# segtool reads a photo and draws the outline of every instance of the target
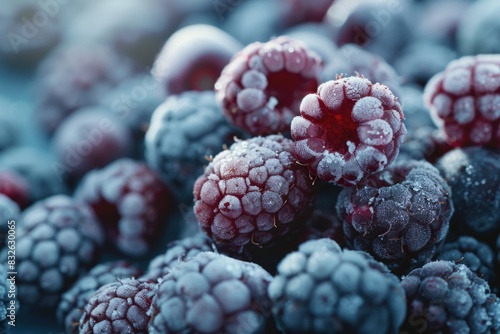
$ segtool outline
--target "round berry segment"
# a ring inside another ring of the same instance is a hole
[[[399,160],[384,171],[369,178],[357,188],[345,188],[339,196],[337,204],[337,212],[343,221],[345,237],[348,247],[369,252],[378,260],[382,261],[392,270],[399,272],[405,272],[430,260],[438,247],[444,240],[448,232],[450,219],[453,213],[453,203],[451,199],[451,190],[436,168],[424,161],[404,160]]]
[[[291,135],[295,141],[294,148],[294,154],[300,163],[307,165],[311,173],[315,175],[322,180],[344,186],[356,185],[371,174],[381,171],[397,157],[402,142],[406,133],[406,128],[402,121],[404,117],[400,103],[387,87],[379,83],[373,84],[362,76],[354,76],[326,82],[319,86],[317,93],[307,95],[303,100],[300,106],[301,115],[294,118],[291,124]]]
[[[466,265],[443,261],[437,261],[426,264],[422,267],[414,270],[404,277],[401,284],[405,290],[408,310],[406,320],[402,328],[402,333],[498,333],[500,329],[500,303],[497,297],[492,294],[487,282],[476,276]]]
[[[397,277],[389,272],[386,266],[376,261],[368,253],[356,251],[342,251],[337,243],[329,239],[320,239],[303,243],[297,251],[291,253],[280,262],[277,275],[268,287],[268,293],[273,305],[273,314],[279,329],[286,333],[297,334],[314,333],[377,333],[381,334],[398,333],[405,316],[405,300],[404,292]]]
[[[251,333],[263,333],[265,323],[270,314],[268,297],[266,291],[272,276],[258,265],[241,261],[211,252],[202,252],[192,259],[177,266],[165,277],[155,290],[151,311],[151,319],[149,325],[149,333],[154,334],[195,333],[212,334],[224,333],[228,334]]]
[[[75,193],[75,197],[85,202],[91,206],[105,228],[108,239],[122,252],[131,256],[140,256],[146,254],[150,249],[154,241],[158,240],[165,227],[167,215],[171,206],[171,196],[169,190],[156,173],[143,163],[128,159],[120,159],[109,165],[104,169],[92,171],[85,176],[80,186]]]
[[[301,42],[282,35],[265,43],[256,42],[251,44],[235,55],[231,61],[224,69],[215,86],[217,99],[229,121],[253,135],[261,135],[289,131],[290,122],[294,116],[298,115],[300,102],[304,96],[315,91],[317,87],[321,61],[318,55]]]
[[[106,333],[111,334],[134,333],[147,333],[149,318],[149,311],[153,296],[153,290],[156,284],[153,282],[137,280],[132,278],[128,278],[110,283],[103,286],[90,298],[84,309],[82,317],[80,318],[79,333]]]
[[[104,234],[98,221],[90,207],[67,196],[57,195],[38,202],[24,211],[16,227],[16,280],[17,296],[20,302],[28,304],[51,308],[56,306],[63,292],[69,288],[78,278],[82,274],[97,262],[104,239]],[[7,263],[7,253],[6,248],[0,257]]]
[[[215,156],[194,185],[195,213],[201,227],[216,243],[236,251],[241,251],[246,248],[270,244],[277,238],[299,227],[300,218],[309,212],[313,197],[312,181],[306,168],[297,163],[291,152],[293,142],[280,135],[273,135],[266,137],[257,137],[235,143],[231,147]]]
[[[426,86],[424,93],[424,101],[431,110],[435,123],[443,127],[447,142],[455,147],[470,146],[478,145],[500,147],[500,55],[480,55],[476,56],[467,56],[451,62],[444,71],[439,73],[432,78]]]

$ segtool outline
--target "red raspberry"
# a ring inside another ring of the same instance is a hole
[[[279,134],[266,137],[257,137],[233,144],[230,149],[219,153],[205,169],[204,175],[200,176],[194,185],[195,213],[202,229],[218,244],[227,249],[241,252],[256,246],[269,246],[277,239],[299,227],[299,221],[304,221],[312,200],[312,182],[305,167],[299,165],[291,153],[293,142]]]
[[[387,87],[379,83],[373,84],[362,76],[356,76],[329,81],[320,85],[316,94],[310,94],[304,98],[300,107],[301,115],[293,119],[291,126],[291,133],[294,140],[294,154],[300,162],[307,165],[311,173],[316,175],[322,180],[344,186],[355,185],[370,175],[382,170],[396,158],[399,152],[399,147],[406,133],[406,128],[402,121],[404,117],[401,106],[395,97]]]
[[[500,147],[500,55],[479,55],[477,56],[467,56],[451,62],[444,71],[434,76],[425,87],[424,96],[424,101],[431,110],[435,123],[443,127],[445,138],[450,145],[456,147],[482,145]]]
[[[107,166],[106,168],[89,172],[83,179],[80,186],[75,193],[76,198],[85,202],[92,207],[106,230],[108,238],[124,253],[131,256],[140,256],[146,254],[150,249],[153,242],[160,238],[166,224],[167,215],[170,209],[171,199],[170,192],[156,173],[145,164],[129,159],[120,159]]]
[[[227,118],[235,125],[254,135],[276,133],[289,130],[291,119],[298,114],[301,99],[309,93],[313,93],[318,84],[319,73],[321,61],[318,55],[301,42],[282,35],[265,43],[256,42],[249,45],[233,57],[232,61],[225,67],[215,86],[217,100],[222,107]]]

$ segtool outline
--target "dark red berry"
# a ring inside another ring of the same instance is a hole
[[[265,43],[256,42],[249,45],[239,52],[224,69],[215,86],[216,96],[227,118],[235,125],[254,135],[276,133],[289,130],[290,123],[293,117],[299,114],[299,108],[300,102],[304,96],[316,90],[321,62],[319,56],[300,41],[294,40],[282,35]]]
[[[13,171],[3,170],[5,171],[0,171],[0,193],[6,196],[15,202],[22,208],[25,208],[29,204],[30,198],[30,190],[28,181],[24,177]]]
[[[215,156],[194,185],[195,213],[202,229],[219,245],[241,253],[244,249],[260,246],[268,246],[281,237],[299,226],[300,218],[307,213],[313,198],[312,182],[305,167],[298,164],[291,152],[293,142],[279,134],[266,137],[257,137],[235,143],[231,147]]]
[[[479,55],[463,57],[450,63],[443,72],[439,73],[432,78],[426,86],[424,93],[424,101],[431,110],[435,122],[443,128],[447,142],[454,147],[471,146],[475,145],[500,147],[500,55]]]
[[[94,210],[97,216],[101,221],[107,233],[108,239],[121,251],[132,256],[138,256],[146,254],[152,245],[160,236],[166,224],[166,218],[171,206],[171,199],[170,192],[156,173],[145,164],[128,159],[120,159],[100,170],[94,170],[86,175],[76,192],[75,197],[89,204]]]
[[[329,81],[319,86],[316,94],[309,94],[303,100],[300,107],[301,115],[294,118],[291,125],[291,133],[294,140],[294,154],[301,164],[307,164],[310,172],[322,180],[344,186],[355,185],[373,173],[381,171],[395,159],[399,152],[399,147],[403,140],[406,133],[406,128],[402,121],[404,117],[400,103],[387,87],[379,83],[373,84],[362,76],[356,76]]]

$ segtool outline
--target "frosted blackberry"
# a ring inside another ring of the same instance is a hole
[[[311,174],[316,175],[321,180],[344,186],[356,185],[371,174],[381,171],[397,157],[400,145],[406,133],[406,127],[402,122],[404,117],[401,105],[387,87],[379,83],[373,84],[362,76],[356,76],[329,81],[320,85],[316,94],[309,94],[303,100],[300,106],[300,116],[295,117],[291,124],[291,136],[295,140],[294,149],[294,154],[300,163],[306,164]]]
[[[494,257],[493,252],[487,244],[480,242],[473,237],[465,236],[461,236],[457,241],[451,242],[446,242],[437,252],[434,258],[436,260],[440,260],[449,261],[466,265],[471,271],[491,284],[494,284]]]
[[[83,311],[79,326],[79,333],[107,333],[111,334],[132,333],[147,333],[149,319],[149,315],[148,311],[151,306],[153,293],[156,283],[128,278],[124,279],[120,279],[115,282],[104,285],[91,296]]]
[[[292,118],[299,114],[300,102],[304,96],[315,91],[318,84],[321,60],[317,54],[309,49],[306,45],[297,40],[293,40],[285,36],[281,36],[273,39],[266,43],[254,42],[235,55],[231,61],[224,69],[215,86],[217,101],[221,106],[225,115],[231,123],[253,135],[261,135],[288,131]]]
[[[43,128],[47,133],[52,134],[67,115],[80,108],[97,104],[100,98],[120,82],[131,75],[134,70],[129,62],[105,45],[70,45],[61,46],[48,55],[40,65],[36,75],[37,99],[37,110],[35,114],[40,121]]]
[[[444,261],[435,261],[427,264],[420,268],[414,270],[402,279],[401,283],[406,293],[407,305],[407,316],[402,328],[402,333],[497,333],[500,329],[500,304],[497,297],[491,293],[487,282],[476,275],[465,265]]]
[[[149,264],[146,272],[142,277],[143,279],[154,280],[159,280],[170,272],[174,267],[183,262],[188,261],[194,257],[199,253],[207,251],[213,251],[212,242],[204,233],[197,233],[195,235],[169,243],[165,252],[152,259]]]
[[[17,296],[21,303],[51,308],[56,306],[63,292],[70,288],[80,275],[90,268],[97,261],[104,239],[104,234],[91,208],[84,204],[64,195],[57,195],[37,203],[25,210],[16,225],[16,267],[17,273],[16,280]],[[5,250],[2,254],[2,259],[6,260],[7,255]]]
[[[158,56],[153,66],[152,73],[160,84],[165,94],[178,94],[188,91],[194,91],[213,90],[214,85],[221,73],[223,69],[229,62],[235,53],[244,47],[238,41],[224,31],[213,26],[212,25],[192,25],[183,28],[175,32],[167,41]],[[189,47],[189,53],[185,50]]]
[[[287,333],[399,333],[399,328],[404,319],[406,312],[404,292],[397,278],[381,263],[376,261],[367,253],[355,251],[342,251],[337,243],[329,239],[320,239],[303,243],[297,252],[290,253],[278,266],[278,273],[268,287],[268,293],[273,305],[273,314],[279,329]]]
[[[8,231],[9,221],[13,220],[17,222],[21,211],[19,207],[16,202],[12,201],[11,199],[4,195],[0,193],[0,251],[4,248],[7,242]]]
[[[132,140],[130,132],[124,123],[117,117],[109,113],[109,111],[100,107],[86,107],[78,110],[66,118],[62,122],[54,134],[52,143],[57,155],[59,164],[57,164],[56,172],[71,180],[78,180],[84,175],[91,170],[104,167],[113,161],[128,155],[130,144]]]
[[[297,163],[291,152],[293,142],[280,135],[273,135],[266,137],[257,137],[237,142],[213,158],[201,176],[197,180],[194,186],[194,196],[195,200],[194,211],[203,231],[219,245],[231,251],[241,252],[245,249],[268,246],[291,231],[299,229],[309,212],[313,199],[313,183],[306,168]]]
[[[494,0],[485,0],[475,2],[467,7],[467,11],[462,15],[458,25],[457,34],[457,49],[463,54],[473,55],[478,54],[496,54],[500,53],[500,47],[496,41],[500,36],[500,23],[497,18],[500,14],[500,3]]]
[[[17,173],[27,181],[29,190],[29,203],[33,203],[53,195],[60,194],[64,194],[68,192],[67,187],[63,180],[62,175],[56,173],[53,168],[54,164],[54,158],[45,152],[27,146],[25,147],[17,147],[9,149],[0,155],[0,169],[12,171]]]
[[[9,198],[22,208],[25,208],[30,202],[30,193],[31,189],[27,179],[16,172],[11,170],[0,170],[0,194],[4,195]]]
[[[192,259],[177,266],[163,279],[156,289],[151,309],[151,320],[149,326],[149,333],[203,333],[207,334],[224,333],[230,334],[243,333],[257,333],[263,330],[267,319],[270,314],[267,288],[272,276],[256,264],[244,262],[210,252],[202,252]]]
[[[437,74],[426,85],[424,93],[424,101],[431,111],[435,122],[443,128],[448,143],[454,147],[465,146],[487,146],[500,147],[500,110],[499,106],[500,96],[500,55],[480,55],[476,56],[467,56],[451,62],[444,71]]]
[[[146,159],[149,165],[158,171],[167,184],[171,186],[181,201],[191,201],[193,185],[196,179],[202,172],[207,163],[207,159],[223,150],[223,146],[232,144],[234,136],[241,137],[243,133],[230,126],[227,122],[216,102],[213,91],[205,92],[187,92],[180,95],[172,95],[156,109],[151,120],[151,124],[146,135]]]
[[[466,230],[471,233],[485,237],[490,236],[500,230],[500,176],[498,172],[500,168],[500,151],[476,147],[471,147],[462,149],[455,149],[449,152],[436,162],[436,166],[452,188],[453,202],[456,210],[453,219],[453,226],[462,231]]]
[[[140,256],[145,255],[160,237],[165,228],[167,215],[172,205],[170,191],[155,172],[143,163],[128,159],[120,159],[102,169],[92,171],[85,176],[75,193],[75,197],[91,206],[105,229],[108,240],[122,252],[131,256]]]
[[[355,44],[346,44],[339,49],[334,56],[330,59],[328,64],[321,73],[322,83],[331,80],[335,80],[337,75],[354,76],[358,73],[373,83],[380,83],[388,87],[395,96],[401,98],[401,79],[394,69],[381,57],[363,49]]]
[[[83,276],[67,291],[63,294],[57,309],[57,317],[60,324],[64,326],[66,333],[78,333],[79,321],[83,313],[85,306],[98,289],[107,284],[114,283],[118,280],[129,278],[138,277],[141,275],[141,271],[133,265],[125,261],[116,261],[103,263],[96,266]]]
[[[357,250],[363,250],[373,255],[375,259],[385,263],[393,271],[403,273],[430,260],[439,246],[443,243],[449,228],[449,222],[453,213],[453,203],[451,197],[451,190],[436,168],[424,161],[404,160],[395,162],[384,171],[369,178],[356,188],[345,188],[339,196],[337,204],[337,211],[343,223],[346,242],[348,246]]]
[[[346,5],[344,1],[338,1],[333,3],[329,10],[329,15],[325,18],[335,26],[334,31],[335,35],[334,40],[338,46],[342,46],[349,43],[356,44],[366,50],[380,56],[390,62],[394,60],[410,39],[408,36],[412,36],[412,30],[415,28],[410,25],[411,21],[409,17],[414,16],[414,4],[411,2],[402,3],[385,0],[367,0]]]

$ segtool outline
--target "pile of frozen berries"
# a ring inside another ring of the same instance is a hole
[[[0,5],[0,93],[0,333],[66,333],[299,334],[330,333],[403,334],[500,334],[500,161],[500,6],[497,0],[104,0],[100,1],[24,0]]]

